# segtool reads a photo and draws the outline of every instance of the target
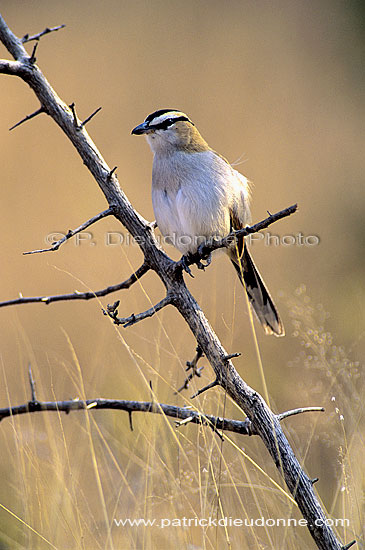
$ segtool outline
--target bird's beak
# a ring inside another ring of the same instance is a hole
[[[144,122],[134,128],[131,132],[132,135],[140,135],[148,133],[152,131],[153,130],[148,127],[148,123]]]

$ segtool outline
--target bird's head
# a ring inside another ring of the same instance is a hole
[[[200,134],[193,123],[186,114],[175,109],[160,109],[147,116],[144,122],[140,124],[131,131],[132,135],[145,135],[153,153],[158,153],[165,154],[172,153],[177,150],[182,150],[186,152],[197,152],[209,150],[209,147]]]

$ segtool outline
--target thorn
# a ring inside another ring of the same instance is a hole
[[[224,357],[224,361],[226,362],[232,359],[232,358],[236,358],[242,355],[240,354],[242,353],[237,352],[239,353],[235,353],[229,354]]]
[[[200,395],[204,392],[218,385],[219,385],[218,380],[219,379],[215,379],[214,381],[201,389],[192,396],[191,395],[191,399],[192,399]]]
[[[34,65],[36,61],[36,56],[35,58],[36,51],[38,47],[39,42],[37,41],[34,46],[33,49],[31,56],[29,59],[29,63],[33,65]]]
[[[316,477],[310,480],[312,484],[314,484],[318,482],[320,480],[318,479],[320,478]]]
[[[208,421],[205,421],[204,424],[210,427],[213,432],[216,433],[223,443],[224,439],[223,433],[222,433],[217,429],[216,425]],[[224,419],[220,419],[218,420],[222,420]]]
[[[268,215],[271,216],[273,215],[271,214],[270,211],[267,210]]]
[[[23,123],[29,120],[42,113],[46,112],[44,108],[42,107],[39,108],[39,109],[32,113],[28,115],[24,118],[11,127],[9,130],[10,131],[21,125]]]
[[[216,433],[223,443],[224,440],[224,438],[223,434],[220,433],[214,426],[210,426],[214,433]]]
[[[132,417],[132,411],[128,411],[129,418],[129,422],[130,430],[133,432],[134,431]]]
[[[109,173],[107,177],[107,181],[111,181],[111,179],[113,175],[117,169],[117,166],[115,166]]]
[[[78,121],[76,113],[75,104],[73,101],[69,106],[72,112],[73,118],[74,127],[77,129],[79,129]]]
[[[103,107],[99,107],[80,124],[79,129],[82,129],[102,108]]]
[[[35,403],[37,401],[36,397],[35,388],[35,382],[33,378],[31,367],[31,363],[29,363],[28,368],[29,379],[31,390],[31,402]]]
[[[356,544],[356,542],[358,541],[354,540],[352,541],[346,545],[342,546],[342,550],[347,550],[355,544]]]

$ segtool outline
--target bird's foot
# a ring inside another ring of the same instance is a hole
[[[191,253],[188,252],[187,254],[183,255],[179,262],[179,263],[181,266],[183,271],[184,271],[190,276],[194,279],[194,275],[193,275],[189,266],[191,265]]]
[[[204,260],[207,262],[205,263],[204,264],[200,258],[196,263],[196,264],[199,270],[200,269],[204,270],[211,264],[212,258],[211,252]]]

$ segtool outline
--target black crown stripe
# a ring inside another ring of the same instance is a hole
[[[150,123],[149,128],[155,130],[165,130],[171,126],[176,122],[181,121],[185,121],[189,122],[193,124],[189,119],[188,117],[184,116],[179,116],[181,117],[167,119],[157,124],[151,124]]]
[[[147,116],[146,120],[144,121],[150,123],[153,119],[158,117],[164,114],[169,112],[178,111],[178,109],[161,109],[154,112]]]

